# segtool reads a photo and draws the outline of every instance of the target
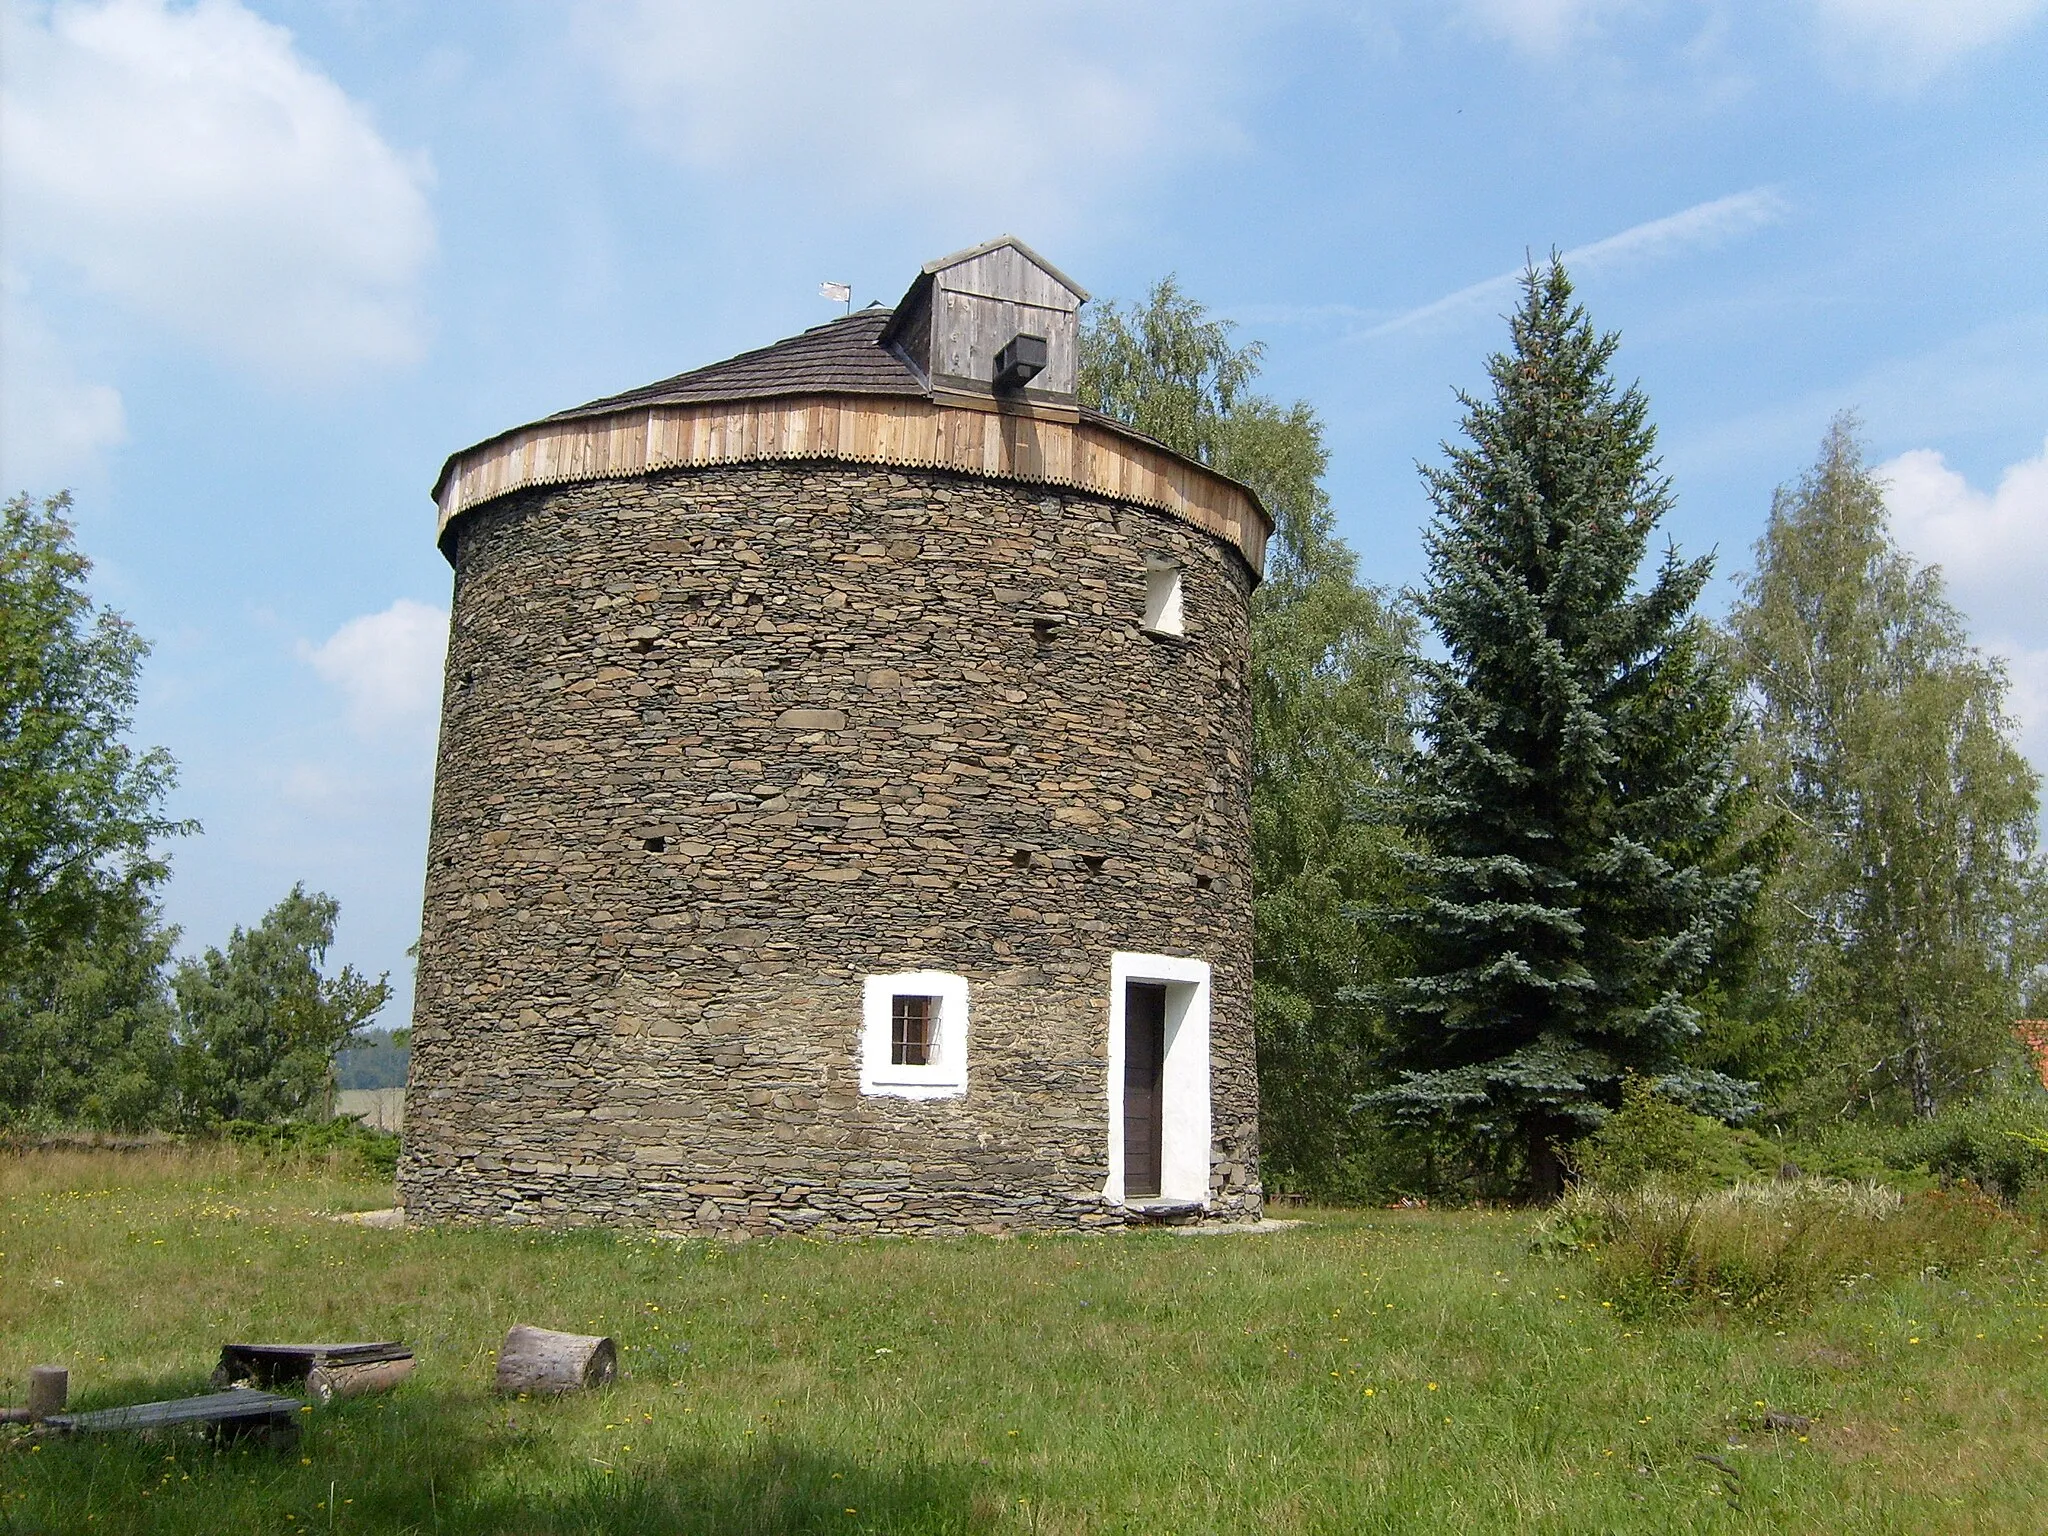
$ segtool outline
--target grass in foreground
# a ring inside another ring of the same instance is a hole
[[[1309,1212],[1311,1225],[1265,1237],[1152,1234],[932,1241],[681,1243],[587,1233],[360,1230],[328,1216],[388,1202],[388,1187],[239,1154],[175,1151],[0,1156],[0,1394],[17,1398],[30,1363],[68,1364],[77,1408],[199,1391],[223,1340],[404,1337],[421,1366],[399,1391],[308,1414],[297,1454],[88,1439],[0,1442],[0,1532],[1353,1532],[2038,1532],[2048,1500],[2048,1289],[2038,1259],[1847,1295],[1779,1331],[1758,1324],[1630,1321],[1596,1299],[1583,1258],[1532,1256],[1528,1218],[1495,1214]],[[617,1336],[625,1377],[612,1390],[548,1403],[491,1397],[494,1344],[519,1321]],[[1762,1431],[1766,1407],[1814,1418],[1807,1437]]]

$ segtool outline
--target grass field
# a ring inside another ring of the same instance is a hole
[[[17,1402],[29,1364],[68,1364],[75,1408],[199,1391],[223,1340],[403,1337],[421,1366],[400,1390],[307,1414],[296,1453],[24,1436],[0,1439],[0,1532],[1434,1532],[2029,1532],[2048,1528],[2048,1282],[2037,1259],[1834,1302],[1796,1325],[1631,1322],[1592,1295],[1584,1259],[1533,1257],[1527,1216],[1309,1211],[1306,1226],[1263,1236],[1132,1235],[823,1244],[788,1238],[734,1246],[581,1233],[369,1230],[333,1222],[331,1212],[388,1204],[389,1187],[240,1153],[0,1153],[0,1395]],[[617,1336],[624,1376],[612,1390],[551,1402],[490,1396],[493,1345],[518,1321]],[[1765,1407],[1812,1417],[1807,1436],[1762,1430]]]

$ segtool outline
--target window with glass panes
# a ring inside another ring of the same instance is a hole
[[[893,997],[891,1011],[890,1060],[892,1065],[907,1066],[931,1065],[935,1042],[939,1000],[933,996],[898,994]]]

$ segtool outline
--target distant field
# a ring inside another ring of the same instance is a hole
[[[354,1116],[371,1129],[392,1132],[402,1131],[406,1089],[402,1086],[376,1089],[343,1089],[335,1094],[335,1114],[343,1116]]]
[[[2048,1498],[2048,1282],[2039,1265],[1916,1282],[1829,1308],[1783,1334],[1748,1325],[1632,1325],[1590,1295],[1582,1263],[1531,1257],[1526,1217],[1491,1214],[1309,1213],[1311,1225],[1277,1235],[683,1243],[580,1233],[361,1230],[328,1215],[389,1203],[389,1189],[317,1169],[283,1170],[247,1155],[172,1151],[0,1155],[0,1397],[16,1402],[29,1364],[67,1363],[78,1408],[199,1391],[222,1340],[404,1337],[422,1365],[399,1391],[310,1414],[296,1455],[112,1442],[0,1439],[0,1532],[1368,1532],[2041,1532]],[[493,1346],[518,1321],[616,1335],[626,1376],[609,1392],[548,1403],[490,1397]],[[1815,1419],[1807,1438],[1761,1431],[1765,1405]]]

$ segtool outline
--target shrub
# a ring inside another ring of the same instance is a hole
[[[1967,1187],[1903,1194],[1882,1184],[1806,1179],[1769,1184],[1749,1183],[1690,1197],[1651,1185],[1626,1193],[1585,1185],[1567,1195],[1539,1230],[1539,1246],[1590,1253],[1600,1291],[1623,1310],[1639,1316],[1697,1312],[1748,1314],[1770,1321],[1806,1310],[1827,1294],[1922,1272],[1952,1273],[2016,1258],[2038,1247],[2038,1234],[1981,1192]]]
[[[1571,1162],[1581,1181],[1611,1193],[1626,1193],[1654,1186],[1679,1195],[1699,1194],[1777,1172],[1781,1161],[1775,1148],[1755,1134],[1691,1111],[1658,1095],[1649,1081],[1632,1075],[1623,1082],[1622,1106],[1572,1149]]]
[[[1932,1120],[1905,1123],[1851,1123],[1803,1140],[1794,1158],[1809,1171],[1850,1178],[1877,1178],[1906,1187],[1932,1187],[1966,1183],[1986,1191],[2036,1217],[2048,1216],[2048,1093],[2028,1089],[1950,1105]]]
[[[290,1121],[278,1123],[237,1120],[222,1122],[219,1133],[235,1144],[252,1147],[280,1157],[355,1164],[368,1174],[387,1179],[394,1177],[400,1144],[399,1135],[369,1128],[353,1117],[341,1116],[325,1121]]]

